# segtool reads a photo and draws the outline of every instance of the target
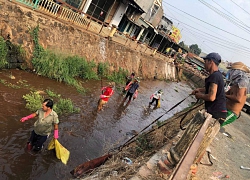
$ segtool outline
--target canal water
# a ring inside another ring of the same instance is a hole
[[[101,81],[95,80],[86,81],[82,84],[87,91],[84,95],[77,92],[75,88],[67,85],[32,73],[19,70],[0,70],[0,81],[6,80],[8,86],[0,83],[0,163],[1,171],[0,180],[14,179],[27,180],[29,179],[34,180],[54,179],[67,180],[72,177],[70,171],[83,162],[96,158],[105,154],[109,150],[122,144],[132,137],[131,132],[136,131],[138,132],[183,99],[187,97],[192,90],[190,86],[184,82],[174,82],[141,80],[140,85],[138,98],[131,102],[126,109],[121,104],[123,97],[117,89],[102,112],[96,112],[97,104],[101,90]],[[32,119],[23,123],[20,122],[21,117],[34,113],[25,108],[25,100],[21,97],[30,92],[30,88],[43,91],[49,89],[65,98],[70,98],[76,107],[80,108],[80,112],[75,114],[59,116],[59,142],[70,151],[70,157],[66,166],[56,158],[54,151],[48,151],[46,148],[53,135],[49,137],[45,144],[47,146],[39,153],[30,152],[26,150],[26,144],[32,130],[35,119]],[[147,109],[151,94],[159,89],[163,89],[161,104],[161,108],[155,109]],[[190,96],[181,104],[161,118],[160,120],[165,120],[187,107],[196,100]],[[18,85],[22,88],[14,88],[10,85]],[[102,85],[107,85],[107,82],[103,82]]]

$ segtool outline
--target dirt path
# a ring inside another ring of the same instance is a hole
[[[210,146],[211,152],[212,157],[211,158],[213,165],[211,166],[199,165],[197,175],[196,175],[199,180],[207,180],[211,179],[215,180],[219,179],[242,180],[250,180],[250,170],[246,170],[240,169],[240,166],[250,167],[250,130],[249,132],[250,126],[250,116],[242,111],[241,117],[233,123],[226,126],[225,127],[224,131],[222,130],[218,133],[216,137]],[[209,161],[207,156],[205,155],[201,162],[204,163],[208,163]],[[228,178],[224,177],[228,174]],[[225,135],[228,134],[229,136]]]

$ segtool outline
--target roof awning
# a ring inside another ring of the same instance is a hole
[[[143,19],[143,20],[147,25],[153,29],[156,34],[158,34],[158,32],[152,24],[148,22]]]
[[[173,42],[171,38],[169,37],[170,36],[165,33],[163,33],[160,31],[158,31],[160,35],[166,38],[171,42]]]
[[[137,24],[146,28],[150,27],[149,26],[142,18],[140,18],[136,21],[137,23]]]
[[[129,4],[137,8],[143,13],[145,13],[145,11],[133,0],[128,0],[131,2]]]

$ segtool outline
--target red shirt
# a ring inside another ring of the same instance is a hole
[[[114,92],[112,88],[110,87],[104,87],[103,90],[104,91],[103,95],[110,96],[112,96],[113,92]],[[109,100],[109,97],[105,97],[107,98],[102,98],[102,100],[107,101]]]

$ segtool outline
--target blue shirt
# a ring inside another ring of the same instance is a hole
[[[134,92],[139,88],[139,84],[137,83],[133,83],[130,88],[128,92],[134,94],[132,93],[136,93]]]

